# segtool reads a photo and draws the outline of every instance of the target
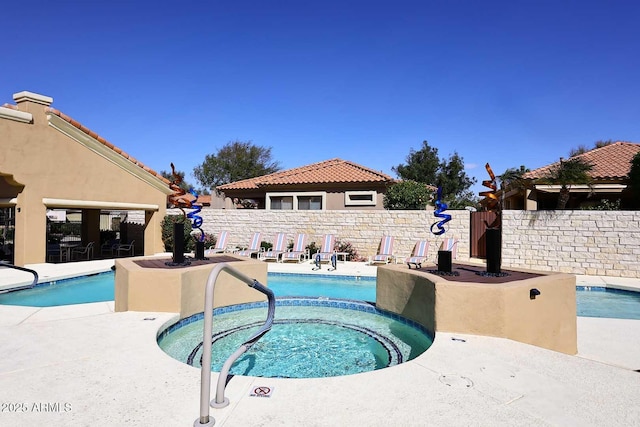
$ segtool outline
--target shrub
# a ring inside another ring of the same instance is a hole
[[[338,240],[336,242],[335,250],[338,252],[344,252],[349,254],[349,259],[352,261],[360,261],[363,259],[358,253],[356,249],[351,242]]]
[[[191,236],[192,226],[191,222],[181,215],[166,215],[161,223],[162,233],[162,239],[166,252],[172,252],[174,247],[173,224],[177,222],[184,223],[184,248],[185,252],[193,251],[195,247],[195,239]]]
[[[387,191],[383,198],[383,205],[385,209],[392,210],[424,210],[431,199],[432,195],[432,191],[425,184],[414,181],[408,180],[393,184]]]

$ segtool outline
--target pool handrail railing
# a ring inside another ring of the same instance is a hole
[[[224,395],[228,374],[233,363],[265,334],[272,328],[275,311],[275,297],[273,291],[255,280],[250,278],[238,270],[225,263],[220,263],[213,268],[208,277],[205,290],[203,340],[203,348],[201,368],[200,417],[194,421],[194,427],[205,426],[213,426],[215,421],[209,414],[209,407],[220,408],[227,406],[230,402]],[[213,299],[215,284],[222,270],[251,287],[266,295],[268,299],[268,307],[267,318],[263,326],[251,337],[240,346],[225,362],[219,374],[215,399],[210,401],[211,371],[210,365],[212,349],[213,311],[214,303]]]
[[[21,287],[17,288],[13,288],[11,289],[12,291],[30,288],[36,286],[38,282],[39,278],[38,273],[34,270],[27,268],[18,266],[11,264],[7,261],[0,261],[0,267],[6,267],[15,269],[33,274],[34,278],[31,284]]]

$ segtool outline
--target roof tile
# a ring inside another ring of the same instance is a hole
[[[623,180],[628,176],[630,169],[632,160],[635,155],[640,152],[640,144],[628,142],[616,142],[584,153],[571,158],[579,158],[592,165],[592,170],[588,173],[592,179],[601,180]],[[560,163],[556,162],[523,174],[523,178],[528,179],[538,179],[548,176],[551,170]]]
[[[253,178],[243,180],[218,186],[217,189],[222,191],[226,190],[255,189],[266,186],[276,186],[310,184],[319,184],[352,183],[356,182],[365,183],[386,183],[395,181],[391,177],[381,172],[378,172],[352,162],[335,158],[329,160]]]

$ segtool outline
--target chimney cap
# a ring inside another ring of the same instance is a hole
[[[27,91],[23,91],[18,93],[13,94],[13,98],[16,103],[31,102],[41,104],[46,106],[50,106],[53,102],[53,98],[48,96],[42,95]]]

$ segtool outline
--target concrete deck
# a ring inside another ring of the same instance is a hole
[[[229,382],[226,395],[232,403],[226,408],[209,410],[219,426],[353,426],[457,426],[461,425],[520,426],[627,426],[640,425],[640,372],[640,327],[640,320],[578,318],[578,356],[571,356],[504,339],[479,336],[438,333],[432,347],[416,359],[398,366],[364,374],[320,379],[273,379],[235,376]],[[155,339],[158,329],[176,316],[169,313],[113,312],[113,302],[49,308],[0,306],[0,425],[103,426],[126,425],[191,426],[199,415],[200,371],[172,359],[159,349]],[[89,262],[71,264],[30,266],[45,276],[106,268]],[[336,272],[328,272],[326,264],[317,274],[375,274],[375,268],[357,263],[339,263]],[[269,264],[270,271],[313,273],[310,264]],[[249,396],[260,385],[273,389],[270,398]],[[607,284],[615,284],[612,278],[595,278]],[[640,285],[638,280],[623,284],[632,288]],[[0,279],[9,282],[2,267]]]

